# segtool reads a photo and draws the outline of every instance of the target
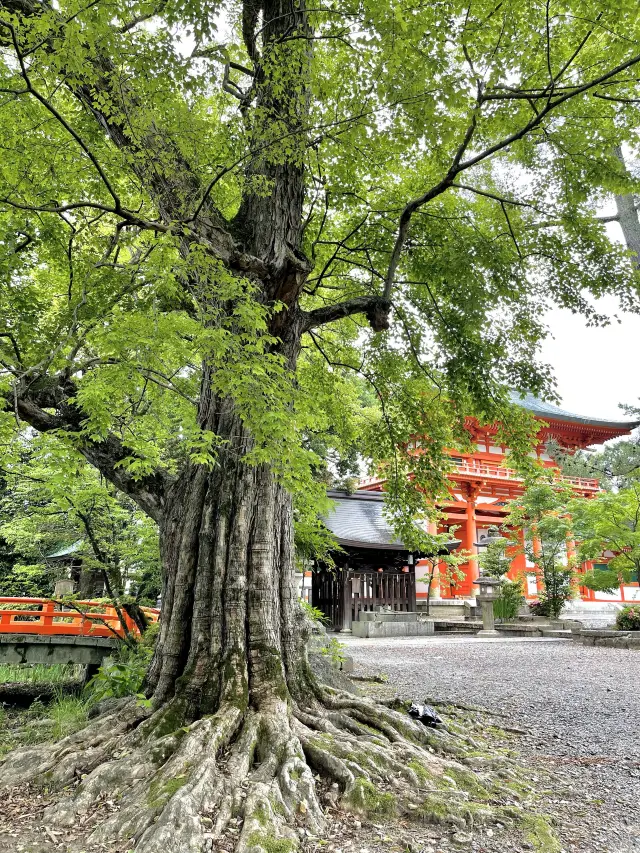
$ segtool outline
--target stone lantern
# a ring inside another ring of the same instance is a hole
[[[476,599],[481,605],[483,628],[475,635],[481,637],[496,637],[501,635],[495,629],[494,603],[499,596],[502,579],[490,576],[480,576],[473,583],[479,587]],[[502,538],[497,527],[493,526],[488,529],[488,535],[483,542],[475,543],[479,551]],[[508,567],[509,560],[505,560],[505,572]]]
[[[499,632],[495,630],[494,601],[499,597],[499,588],[502,582],[500,579],[488,576],[482,576],[473,582],[478,585],[479,589],[476,598],[480,602],[481,608],[483,628],[475,635],[479,637],[496,637],[500,636]]]

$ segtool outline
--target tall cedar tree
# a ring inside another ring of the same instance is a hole
[[[86,459],[159,524],[164,578],[162,628],[145,685],[151,708],[131,702],[58,746],[12,755],[3,765],[0,785],[44,778],[49,789],[83,779],[47,816],[48,823],[72,824],[98,800],[120,792],[120,809],[96,827],[91,840],[153,852],[201,850],[226,831],[233,814],[243,820],[236,851],[291,850],[296,822],[317,833],[324,825],[315,774],[337,781],[344,802],[358,808],[376,802],[375,787],[399,775],[414,795],[427,783],[411,766],[441,772],[446,759],[424,747],[445,742],[394,711],[325,688],[309,671],[294,584],[293,521],[314,528],[313,432],[335,435],[350,431],[348,372],[369,382],[383,415],[363,429],[363,453],[389,461],[390,510],[420,511],[419,485],[434,497],[444,486],[445,448],[462,439],[465,415],[505,423],[505,439],[524,460],[531,424],[507,403],[506,387],[549,393],[550,370],[535,360],[550,302],[602,322],[588,297],[614,292],[628,310],[639,305],[634,267],[622,248],[612,246],[594,211],[605,192],[627,197],[636,187],[615,151],[636,143],[640,25],[635,4],[624,0],[475,1],[467,2],[248,0],[239,3],[163,0],[0,0],[0,356],[4,405],[1,445],[11,455],[26,427],[55,436]],[[428,436],[412,457],[409,441],[416,433]],[[202,813],[215,817],[212,831],[199,819]],[[416,470],[410,489],[403,474]]]

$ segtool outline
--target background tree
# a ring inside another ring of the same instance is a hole
[[[129,781],[119,812],[95,829],[92,841],[113,843],[132,838],[144,852],[200,850],[206,844],[199,812],[217,811],[214,836],[226,832],[237,787],[245,782],[238,850],[266,851],[274,838],[293,843],[295,815],[316,833],[323,823],[313,772],[336,779],[347,802],[361,798],[364,784],[380,783],[393,755],[431,762],[424,731],[390,710],[325,690],[308,669],[294,584],[293,519],[308,525],[324,489],[313,475],[318,457],[304,442],[332,393],[340,400],[344,372],[357,372],[374,388],[382,417],[367,433],[363,454],[388,461],[390,511],[396,520],[446,489],[446,448],[464,440],[464,417],[501,422],[516,457],[526,460],[532,420],[507,401],[506,387],[552,394],[550,370],[535,360],[549,303],[583,312],[588,322],[603,322],[588,297],[616,293],[624,308],[637,309],[637,281],[627,253],[612,245],[593,211],[601,193],[633,189],[613,150],[636,139],[640,26],[634,4],[596,2],[399,4],[383,0],[308,7],[303,0],[244,0],[242,4],[133,0],[94,3],[0,0],[0,275],[0,359],[4,407],[0,444],[11,447],[26,424],[76,451],[159,525],[163,573],[163,620],[146,685],[152,710],[130,704],[114,718],[97,721],[79,743],[12,758],[3,768],[2,785],[47,776],[49,787],[69,783],[78,769],[84,780],[50,818],[71,824],[92,801]],[[351,755],[374,750],[365,722],[386,738],[373,760],[353,765]],[[216,766],[221,752],[230,757],[224,777]],[[425,436],[419,455],[410,451],[416,436]]]
[[[607,492],[598,494],[594,499],[571,502],[570,508],[576,537],[579,542],[580,560],[600,561],[605,551],[611,551],[615,555],[607,561],[607,570],[596,569],[581,575],[581,583],[593,590],[612,592],[618,589],[621,583],[628,583],[640,580],[640,484],[636,480],[630,486],[615,493]]]
[[[513,552],[513,545],[507,537],[500,536],[497,528],[489,528],[489,535],[492,539],[479,555],[480,574],[503,580],[498,590],[499,595],[494,604],[494,611],[497,618],[504,620],[515,619],[521,606],[525,603],[525,597],[523,593],[523,578],[511,581],[506,575],[510,568]],[[510,549],[511,553],[507,555],[507,549]]]
[[[427,534],[425,539],[420,542],[420,549],[423,554],[429,555],[420,558],[426,565],[427,572],[417,581],[425,585],[427,594],[425,610],[427,617],[430,613],[431,594],[436,582],[444,586],[448,584],[454,586],[465,577],[465,573],[461,570],[460,565],[467,563],[474,556],[463,550],[449,551],[448,547],[454,538],[457,527],[450,527],[445,533]],[[430,520],[435,522],[436,518],[435,512],[430,512]]]
[[[551,455],[559,464],[564,474],[571,476],[580,476],[590,478],[597,478],[601,487],[609,491],[625,488],[638,481],[640,477],[640,443],[635,438],[621,441],[606,445],[601,451],[578,451],[571,455],[555,444],[550,447]]]
[[[47,555],[65,547],[75,545],[74,558],[82,561],[77,591],[81,599],[106,595],[120,598],[130,591],[138,603],[154,605],[160,590],[160,562],[156,525],[129,499],[117,492],[75,453],[45,434],[24,442],[22,450],[14,460],[8,461],[4,476],[7,485],[0,506],[0,534],[22,557],[3,580],[0,588],[5,595],[30,578],[29,594],[52,595],[55,577],[61,572],[45,559]]]
[[[538,594],[540,603],[539,614],[558,618],[566,601],[573,596],[572,583],[575,558],[567,558],[567,540],[573,537],[573,523],[567,507],[572,496],[570,488],[557,484],[540,481],[528,486],[523,496],[512,502],[506,524],[516,529],[524,530],[524,541],[523,550],[529,562],[534,564],[544,587]]]

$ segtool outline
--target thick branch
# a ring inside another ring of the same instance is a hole
[[[303,331],[308,331],[354,314],[365,313],[372,329],[377,332],[386,331],[389,327],[389,317],[391,306],[391,300],[378,296],[359,296],[343,302],[316,309],[306,314],[303,320]]]
[[[25,422],[41,433],[60,431],[77,437],[76,447],[89,463],[99,470],[101,474],[115,486],[134,500],[146,514],[160,524],[165,492],[169,482],[169,475],[161,471],[136,479],[121,464],[133,455],[116,436],[110,435],[100,441],[91,441],[80,433],[82,414],[68,403],[56,400],[55,388],[54,393],[49,390],[32,394],[25,392],[7,395],[5,405],[6,411],[14,411]]]
[[[635,199],[632,193],[616,194],[615,199],[617,214],[615,220],[620,224],[627,249],[633,253],[632,262],[637,269],[640,265],[640,224]],[[621,146],[616,146],[614,152],[624,170],[628,173]]]

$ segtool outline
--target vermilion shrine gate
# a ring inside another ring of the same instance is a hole
[[[337,500],[334,511],[325,521],[337,538],[343,550],[342,562],[347,563],[355,580],[350,615],[356,619],[359,606],[369,608],[388,602],[393,609],[409,609],[408,596],[417,604],[427,598],[427,586],[419,581],[428,571],[418,558],[414,567],[410,555],[393,536],[379,511],[367,508],[366,500],[376,494],[381,500],[385,480],[367,477],[354,495],[331,493]],[[489,527],[502,525],[508,513],[507,504],[524,493],[524,483],[518,473],[505,465],[506,447],[496,443],[497,428],[484,426],[470,417],[465,424],[477,448],[472,452],[450,452],[455,468],[449,476],[451,497],[439,507],[445,518],[436,532],[443,533],[456,526],[455,534],[465,551],[476,552],[478,543],[487,537]],[[546,452],[547,443],[552,439],[561,447],[570,451],[589,447],[630,433],[640,422],[618,422],[577,415],[529,395],[522,399],[513,398],[541,422],[535,455],[547,468],[552,469],[581,496],[592,497],[600,490],[597,478],[562,477],[557,464]],[[434,577],[430,595],[431,600],[472,599],[475,595],[474,582],[478,576],[478,560],[472,560],[460,567],[465,576],[453,585]],[[330,597],[341,614],[339,621],[347,624],[349,592],[337,577],[333,582],[339,586],[342,603],[336,603],[337,586],[329,593],[327,572],[314,579],[314,599],[322,609],[329,606]],[[536,599],[539,583],[535,565],[527,562],[525,555],[521,553],[512,559],[509,577],[526,577],[525,592],[529,599]],[[623,586],[614,594],[595,592],[580,586],[580,595],[584,601],[640,601],[640,589],[637,581]],[[404,574],[408,577],[406,589],[402,584],[389,598],[383,577]],[[568,541],[566,554],[571,555],[576,543]],[[592,570],[594,564],[584,563],[580,571]],[[606,565],[606,553],[601,565]]]

